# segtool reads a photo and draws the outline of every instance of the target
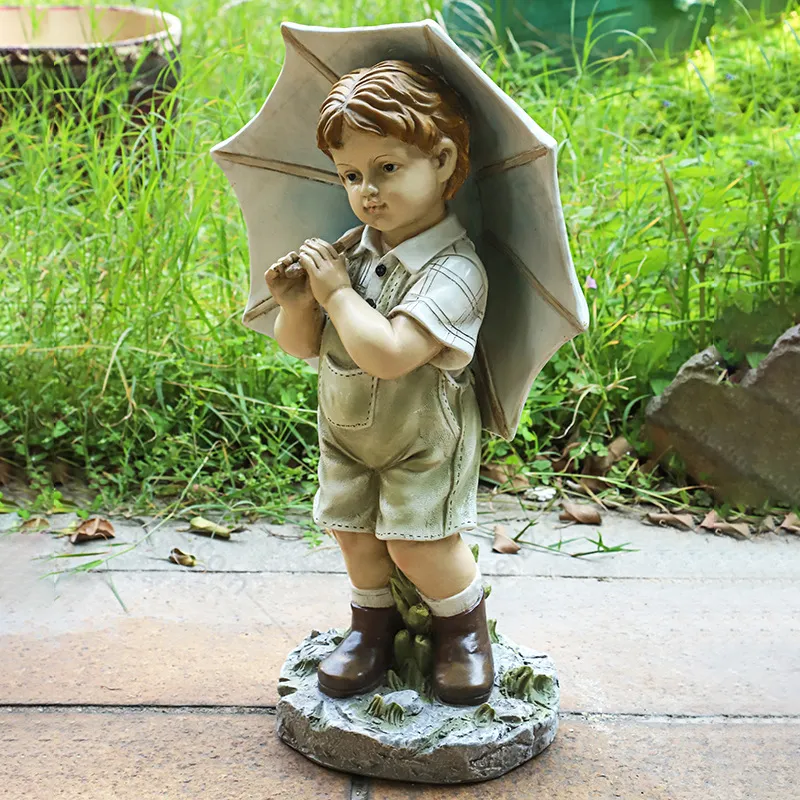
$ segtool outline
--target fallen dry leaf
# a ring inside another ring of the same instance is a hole
[[[750,526],[746,523],[734,523],[723,521],[714,526],[714,532],[731,536],[738,539],[747,539],[751,538],[751,531]]]
[[[758,532],[763,533],[774,532],[778,526],[778,524],[774,516],[768,515],[762,519],[758,526]]]
[[[624,436],[619,436],[611,442],[607,449],[607,454],[603,456],[590,456],[586,461],[583,471],[584,474],[595,476],[605,476],[611,467],[634,449]]]
[[[706,529],[713,531],[716,524],[720,523],[720,520],[715,510],[710,510],[706,515],[702,522],[700,523],[700,527]]]
[[[494,539],[492,549],[495,552],[503,554],[515,554],[522,548],[518,543],[508,536],[506,527],[502,525],[494,525]]]
[[[585,494],[593,494],[602,491],[608,487],[608,484],[600,478],[589,476],[583,476],[578,480],[578,485]]]
[[[646,517],[648,521],[656,525],[663,526],[668,526],[688,530],[694,530],[694,518],[689,514],[683,514],[663,513],[649,512]]]
[[[580,442],[571,442],[563,449],[559,459],[551,462],[551,468],[554,473],[567,472],[574,472],[575,461],[569,455],[571,450],[579,446]]]
[[[783,532],[800,535],[800,517],[795,513],[790,513],[784,519],[779,528]]]
[[[601,517],[600,513],[595,506],[587,504],[580,504],[564,501],[562,505],[563,509],[559,516],[559,520],[575,522],[579,524],[588,524],[592,525],[601,523]]]
[[[626,455],[633,451],[633,447],[624,436],[619,436],[613,440],[608,449],[609,450],[608,457],[612,458],[614,463],[622,459]]]
[[[213,522],[202,517],[198,516],[190,520],[190,525],[189,532],[210,536],[223,539],[230,539],[232,531],[231,529]]]
[[[115,534],[114,528],[111,522],[105,518],[93,517],[81,523],[70,537],[70,543],[75,544],[101,539],[114,538]]]
[[[40,516],[32,516],[19,525],[19,530],[25,533],[36,532],[49,529],[50,528],[50,524],[47,518]]]
[[[9,485],[11,478],[11,469],[8,463],[4,461],[0,460],[0,485]]]
[[[173,563],[187,567],[194,567],[197,563],[196,557],[194,555],[185,553],[177,548],[173,548],[170,553],[168,560]]]
[[[640,472],[646,475],[649,475],[655,471],[659,465],[659,460],[651,458],[644,462],[639,468]]]
[[[498,490],[509,491],[523,491],[530,488],[530,483],[527,477],[519,473],[519,468],[508,464],[501,464],[491,463],[481,465],[480,472],[481,477],[492,483],[498,484]]]
[[[747,539],[751,538],[751,531],[750,526],[746,523],[733,523],[720,519],[716,512],[717,511],[711,510],[700,524],[700,527],[711,531],[717,534],[722,534],[731,536],[738,539]]]

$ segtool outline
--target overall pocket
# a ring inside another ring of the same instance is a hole
[[[358,368],[345,368],[336,364],[326,353],[320,360],[318,382],[319,402],[321,411],[328,422],[333,426],[352,429],[369,427],[373,424],[378,379]]]

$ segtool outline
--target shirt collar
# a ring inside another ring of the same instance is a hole
[[[465,234],[465,230],[454,213],[448,209],[447,214],[443,220],[422,232],[404,241],[385,254],[381,255],[378,229],[366,225],[362,234],[361,240],[354,253],[368,251],[378,259],[385,260],[392,256],[402,263],[409,273],[416,273],[440,252]]]

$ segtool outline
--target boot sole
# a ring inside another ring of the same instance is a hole
[[[335,689],[324,686],[318,679],[318,686],[321,692],[336,699],[342,699],[368,693],[379,687],[383,680],[383,676],[365,687],[350,691]]]
[[[490,688],[489,690],[477,695],[467,697],[449,698],[442,697],[438,692],[435,692],[436,699],[442,703],[447,705],[460,706],[477,706],[486,702],[491,695],[492,689]]]

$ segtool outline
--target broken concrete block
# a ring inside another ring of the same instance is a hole
[[[707,485],[718,499],[734,504],[756,506],[766,502],[800,503],[800,326],[795,326],[780,337],[768,356],[737,385],[726,380],[720,353],[712,347],[694,356],[685,363],[671,385],[659,396],[651,399],[646,411],[648,431],[660,454],[672,450],[680,455],[693,479]]]
[[[770,352],[757,368],[748,373],[741,383],[741,387],[748,387],[770,401],[781,407],[800,422],[800,324],[788,330],[778,339]]]

